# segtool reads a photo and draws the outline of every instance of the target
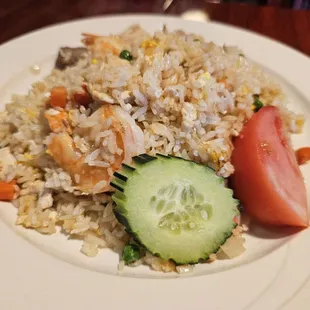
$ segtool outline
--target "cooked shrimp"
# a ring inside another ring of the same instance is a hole
[[[105,54],[111,53],[117,56],[121,53],[120,52],[124,49],[124,44],[120,38],[121,37],[115,36],[109,36],[105,37],[87,33],[83,33],[82,35],[83,37],[82,42],[90,51],[95,58],[102,58],[100,57],[107,55]]]
[[[109,105],[105,105],[96,111],[89,119],[99,119],[99,122],[103,124],[110,118],[112,120],[110,128],[115,137],[115,148],[122,151],[113,154],[114,158],[113,164],[106,164],[106,166],[93,166],[86,162],[86,157],[91,154],[81,154],[77,148],[71,136],[66,132],[59,133],[53,137],[51,142],[48,146],[49,153],[57,163],[62,168],[71,175],[72,179],[78,179],[77,184],[78,189],[86,193],[99,193],[111,190],[109,183],[110,183],[112,176],[108,169],[112,169],[112,172],[118,170],[123,162],[129,164],[133,156],[140,154],[144,152],[144,138],[142,130],[135,124],[135,122],[128,113],[124,111],[119,106]]]
[[[113,110],[114,116],[119,122],[121,125],[123,134],[122,134],[125,147],[124,150],[125,155],[124,156],[124,163],[130,164],[132,157],[145,152],[144,143],[144,136],[142,131],[139,126],[137,126],[135,122],[131,116],[120,107],[112,105],[109,108]]]
[[[70,134],[72,134],[72,130],[69,124],[68,119],[68,113],[64,111],[51,110],[47,110],[44,115],[48,122],[50,128],[52,132],[59,133],[65,131],[69,133]]]

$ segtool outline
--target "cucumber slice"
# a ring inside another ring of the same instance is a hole
[[[165,259],[170,259],[179,264],[196,263],[202,259],[207,259],[211,253],[215,253],[231,234],[236,225],[234,218],[239,214],[238,207],[239,201],[234,199],[232,190],[225,187],[224,179],[216,175],[214,171],[205,166],[179,158],[162,155],[155,157],[144,154],[133,158],[135,165],[131,167],[125,165],[119,172],[114,174],[115,178],[111,184],[116,190],[112,198],[116,204],[114,211],[116,216],[122,224],[124,224],[130,234],[150,252]]]

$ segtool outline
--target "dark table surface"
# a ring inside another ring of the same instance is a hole
[[[164,0],[54,0],[50,1],[42,0],[12,0],[0,3],[0,22],[1,26],[0,37],[0,44],[17,36],[48,25],[79,18],[93,16],[108,14],[131,13],[159,13],[179,15],[190,9],[200,9],[206,11],[212,20],[221,22],[249,29],[277,40],[289,45],[294,48],[310,56],[310,11],[296,11],[289,9],[274,7],[261,7],[249,4],[235,3],[225,3],[217,4],[202,0],[174,0],[172,4],[165,12],[163,9]]]

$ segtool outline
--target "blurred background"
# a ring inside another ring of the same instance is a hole
[[[310,28],[310,0],[152,0],[37,0],[11,0],[8,2],[0,1],[0,19],[1,25],[0,44],[17,36],[42,27],[61,22],[93,16],[114,14],[150,13],[176,15],[189,19],[207,21],[207,20],[216,21],[248,29],[280,41],[310,56],[310,42],[309,38]]]

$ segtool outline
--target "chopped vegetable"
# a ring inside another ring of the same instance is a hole
[[[259,99],[259,95],[254,95],[253,98],[254,98],[254,102],[253,103],[252,108],[254,112],[258,112],[264,105]]]
[[[50,103],[54,108],[58,107],[63,108],[65,108],[67,100],[67,91],[65,87],[54,87],[53,89],[52,87],[50,98]]]
[[[304,164],[310,160],[310,147],[305,147],[301,148],[296,151],[296,155],[297,161],[299,165],[303,165]]]
[[[92,101],[93,103],[93,99],[86,86],[87,85],[82,85],[83,91],[75,93],[72,95],[72,99],[76,104],[85,106],[86,108]]]
[[[126,59],[124,60],[131,61],[133,59],[132,55],[128,50],[124,50],[120,53],[119,57],[122,59]]]
[[[0,200],[3,201],[10,201],[14,199],[15,198],[15,194],[16,190],[15,189],[16,181],[12,181],[9,183],[5,183],[7,182],[0,181]]]
[[[122,256],[122,260],[124,261],[126,265],[131,264],[135,262],[140,259],[140,251],[138,246],[134,244],[129,244],[124,247],[124,248]]]
[[[234,141],[234,148],[231,159],[235,171],[231,179],[231,183],[236,198],[240,199],[246,212],[255,220],[261,223],[276,226],[308,226],[309,222],[307,210],[307,202],[306,191],[302,175],[297,163],[294,151],[289,143],[285,134],[279,111],[276,107],[268,106],[261,109],[245,124],[240,134]]]
[[[132,236],[151,253],[155,254],[166,260],[172,260],[178,264],[196,263],[201,259],[208,259],[211,254],[216,252],[219,248],[231,235],[237,224],[234,219],[239,214],[238,207],[239,201],[233,198],[233,192],[225,186],[223,178],[217,176],[215,172],[206,166],[179,158],[161,155],[155,157],[145,154],[133,157],[134,167],[123,165],[121,170],[114,174],[115,178],[110,184],[117,190],[112,198],[116,204],[114,211],[117,218],[127,229]]]
[[[93,101],[91,96],[88,93],[84,92],[77,92],[79,93],[74,93],[72,96],[73,102],[79,105],[85,106],[86,107]]]

